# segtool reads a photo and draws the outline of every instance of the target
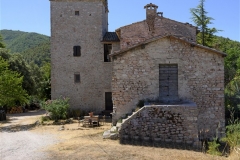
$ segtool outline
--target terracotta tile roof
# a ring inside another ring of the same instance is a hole
[[[103,38],[102,42],[119,42],[120,41],[116,33],[117,32],[106,32],[106,33]]]

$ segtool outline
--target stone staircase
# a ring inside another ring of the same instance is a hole
[[[197,145],[199,141],[198,136],[197,119],[198,121],[198,109],[195,103],[188,104],[166,105],[148,105],[143,107],[136,112],[129,114],[109,130],[104,133],[105,138],[116,139],[120,138],[120,140],[139,140],[159,142],[160,141],[164,142],[179,143],[184,143],[192,145]]]
[[[121,129],[121,125],[126,121],[132,117],[133,115],[137,113],[138,112],[134,112],[127,114],[127,117],[126,118],[122,118],[121,121],[122,122],[117,122],[116,126],[112,126],[112,127],[111,129],[104,132],[103,134],[103,138],[108,139],[117,139],[119,134],[119,130]]]
[[[129,119],[139,111],[135,111],[137,112],[133,112],[126,115],[129,115],[125,118],[122,118],[122,122],[117,122],[116,126],[116,130],[117,132],[121,129],[121,125],[126,121]]]

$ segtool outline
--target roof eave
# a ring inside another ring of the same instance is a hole
[[[190,44],[190,45],[197,46],[197,47],[205,49],[219,54],[223,56],[221,57],[225,57],[228,55],[225,53],[220,51],[204,46],[201,45],[196,43],[190,42],[186,40],[170,35],[166,35],[168,36],[161,36],[155,37],[151,39],[145,41],[139,44],[137,44],[129,48],[124,49],[119,51],[115,51],[115,52],[109,55],[110,56],[115,56],[125,52],[129,51],[142,45],[146,45],[147,44],[155,41],[160,39],[167,38],[174,38],[178,40],[183,41]]]

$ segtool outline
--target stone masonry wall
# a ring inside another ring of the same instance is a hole
[[[52,98],[55,99],[61,97],[59,96],[69,97],[71,107],[76,108],[80,108],[88,111],[92,110],[96,114],[105,109],[105,92],[111,92],[112,62],[104,62],[104,51],[103,44],[101,43],[103,36],[108,29],[107,19],[107,15],[104,4],[101,0],[51,0],[51,63],[52,71],[51,75],[52,93]],[[73,46],[77,45],[81,46],[81,57],[73,57]],[[80,83],[74,83],[74,73],[80,74]],[[79,11],[79,15],[75,15],[75,11]]]
[[[114,61],[112,85],[113,99],[115,114],[113,118],[113,122],[116,122],[121,116],[131,112],[136,106],[139,100],[148,98],[153,99],[159,97],[159,64],[178,64],[178,95],[179,99],[192,101],[196,103],[199,111],[198,118],[198,129],[209,137],[214,138],[217,130],[218,134],[225,132],[224,89],[224,59],[220,53],[198,47],[172,37],[160,39],[145,45],[145,47],[140,46],[119,54],[113,57]]]
[[[156,141],[170,142],[185,143],[196,145],[199,140],[198,137],[197,119],[198,115],[198,111],[195,103],[191,104],[175,105],[162,105],[146,106],[141,109],[124,122],[121,126],[119,133],[121,139],[149,140]]]
[[[146,20],[144,21],[139,22],[126,26],[120,28],[120,43],[121,49],[125,49],[142,42],[153,37],[160,36],[173,35],[182,38],[186,40],[195,42],[196,40],[196,27],[193,26],[187,23],[186,24],[179,22],[174,21],[163,17],[157,16],[156,16],[154,25],[155,27],[154,32],[150,31]]]

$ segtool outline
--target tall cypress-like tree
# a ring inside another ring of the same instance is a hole
[[[195,8],[191,8],[190,11],[192,15],[192,18],[191,18],[195,24],[200,30],[200,32],[197,36],[197,39],[198,43],[202,44],[202,45],[211,47],[213,40],[213,35],[219,31],[215,28],[209,28],[208,25],[211,24],[212,24],[212,20],[215,20],[211,17],[209,17],[207,16],[208,12],[205,9],[205,4],[204,6],[205,0],[200,0],[200,1],[199,5]]]

